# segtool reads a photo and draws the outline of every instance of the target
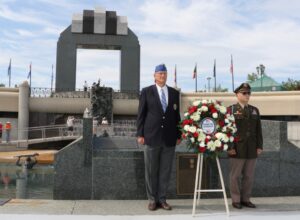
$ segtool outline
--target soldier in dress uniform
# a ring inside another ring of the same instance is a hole
[[[251,86],[247,83],[242,83],[235,91],[238,103],[229,107],[235,118],[237,129],[237,140],[234,144],[228,151],[230,158],[230,191],[232,200],[232,204],[234,208],[240,209],[244,206],[252,208],[256,207],[250,200],[250,199],[254,177],[256,160],[257,156],[262,153],[263,145],[263,141],[261,123],[259,110],[255,107],[248,104],[251,93]],[[241,178],[241,187],[239,181]]]

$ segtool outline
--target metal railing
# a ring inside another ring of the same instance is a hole
[[[17,147],[23,147],[21,146],[27,147],[28,144],[32,144],[39,143],[54,141],[67,140],[72,140],[76,139],[82,135],[82,124],[77,124],[73,126],[73,131],[68,131],[68,127],[65,125],[54,125],[46,126],[30,127],[23,129],[17,129],[18,134],[19,133],[23,133],[25,137],[29,136],[28,137],[27,139],[11,139],[9,143],[17,145]]]
[[[84,89],[64,89],[64,91],[55,91],[54,87],[53,89],[49,88],[33,87],[30,90],[30,96],[33,97],[44,97],[63,98],[90,98],[90,91],[89,87],[87,91],[84,91]]]
[[[90,98],[91,93],[90,92],[90,86],[85,92],[84,89],[76,88],[75,90],[73,89],[64,89],[64,91],[56,91],[55,88],[51,88],[33,87],[30,90],[30,96],[33,97],[46,98],[44,97],[61,98]],[[135,99],[139,98],[140,92],[138,91],[134,91],[130,90],[126,91],[122,90],[123,91],[117,90],[113,90],[113,99]]]

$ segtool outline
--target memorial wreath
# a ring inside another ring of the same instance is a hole
[[[212,100],[195,100],[190,107],[189,105],[188,111],[184,115],[184,119],[180,123],[180,129],[182,133],[182,138],[186,139],[188,148],[193,149],[197,153],[203,153],[209,156],[217,155],[223,151],[226,151],[230,145],[237,140],[236,135],[235,136],[237,130],[234,117],[230,109],[227,109],[220,101]]]

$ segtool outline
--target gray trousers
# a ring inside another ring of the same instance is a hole
[[[232,201],[233,203],[237,203],[241,201],[247,202],[250,201],[251,194],[254,178],[256,159],[244,159],[230,158],[230,190]],[[241,190],[240,187],[240,178],[241,180]]]
[[[166,201],[166,194],[172,168],[173,159],[175,151],[175,147],[155,147],[146,145],[144,152],[145,164],[145,180],[146,190],[149,201],[153,202],[157,202],[161,203]]]

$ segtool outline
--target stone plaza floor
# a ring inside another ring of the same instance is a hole
[[[64,219],[80,219],[95,220],[109,219],[113,220],[140,219],[146,220],[151,219],[173,220],[192,219],[228,219],[226,213],[223,199],[202,199],[197,209],[197,216],[192,217],[192,199],[182,200],[171,200],[167,201],[173,206],[173,211],[166,211],[161,209],[151,212],[147,210],[147,206],[148,202],[144,200],[103,200],[85,201],[79,200],[75,201],[61,200],[22,200],[14,199],[0,207],[0,220],[13,219],[31,220],[38,219],[48,220],[53,219],[57,220]],[[272,219],[274,220],[287,218],[289,219],[300,219],[300,197],[264,197],[260,198],[253,198],[251,201],[257,205],[257,209],[244,208],[240,210],[234,209],[230,206],[230,219],[247,220],[254,219]],[[229,198],[229,205],[231,203]]]

